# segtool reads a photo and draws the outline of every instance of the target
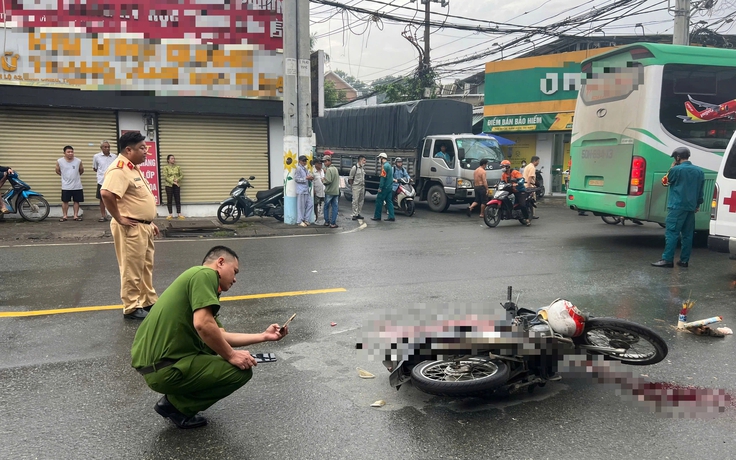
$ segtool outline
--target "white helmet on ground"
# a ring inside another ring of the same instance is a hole
[[[543,309],[546,313],[546,319],[553,331],[567,337],[576,337],[582,334],[585,324],[585,316],[569,301],[562,299],[557,299],[548,306]]]

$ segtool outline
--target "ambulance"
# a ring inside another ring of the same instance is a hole
[[[722,159],[716,181],[711,209],[710,232],[708,240],[708,249],[718,252],[736,254],[736,131],[732,137]]]

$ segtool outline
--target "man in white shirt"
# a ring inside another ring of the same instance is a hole
[[[104,180],[105,173],[110,165],[114,162],[118,155],[112,155],[110,144],[107,140],[101,142],[100,147],[101,151],[93,156],[93,161],[92,165],[93,169],[96,173],[97,183],[97,187],[96,196],[99,200],[99,204],[101,215],[99,222],[104,222],[106,219],[106,209],[100,193],[101,187]]]
[[[532,156],[529,164],[523,169],[522,173],[525,183],[527,187],[536,187],[536,168],[539,164],[540,160],[538,156]],[[530,218],[534,219],[538,219],[538,216],[534,215]]]
[[[56,174],[61,175],[61,190],[62,212],[61,222],[67,221],[68,215],[69,201],[73,199],[74,221],[81,221],[82,219],[79,214],[80,203],[84,202],[83,188],[81,180],[81,176],[84,172],[84,168],[80,159],[74,157],[74,148],[68,145],[63,148],[64,156],[58,159],[56,163]]]

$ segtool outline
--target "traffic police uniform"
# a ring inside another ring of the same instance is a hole
[[[110,224],[121,277],[121,298],[125,314],[133,313],[137,309],[153,305],[159,299],[152,284],[152,275],[154,256],[153,229],[151,224],[156,215],[156,204],[155,199],[139,167],[121,155],[108,167],[101,189],[106,190],[116,195],[118,208],[121,216],[137,221],[138,225],[131,227],[122,225],[113,219]]]

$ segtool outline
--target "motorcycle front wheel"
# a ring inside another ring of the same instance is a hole
[[[402,207],[404,211],[406,216],[410,217],[414,214],[415,210],[415,205],[413,200],[404,200],[402,203]]]
[[[48,216],[50,209],[49,203],[42,197],[38,196],[32,196],[21,200],[17,204],[18,212],[26,221],[39,222],[43,220]]]
[[[497,226],[500,222],[499,208],[493,206],[489,206],[485,208],[484,217],[484,221],[487,226],[493,228]]]
[[[615,225],[621,223],[624,219],[618,216],[601,216],[601,219],[606,223],[611,225]]]
[[[614,318],[592,318],[587,321],[582,335],[573,339],[575,343],[600,347],[612,348],[626,350],[622,352],[590,350],[585,351],[594,354],[601,354],[629,365],[648,365],[655,364],[663,360],[668,355],[668,347],[665,341],[654,331],[644,326],[625,320]]]
[[[224,224],[234,224],[239,220],[241,216],[241,212],[239,208],[235,204],[231,203],[225,203],[218,208],[217,215],[219,221]]]
[[[496,390],[507,382],[509,375],[509,368],[501,361],[493,361],[476,358],[467,358],[457,361],[425,361],[412,368],[411,375],[413,385],[421,391],[429,394],[442,396],[465,397],[480,396]]]

